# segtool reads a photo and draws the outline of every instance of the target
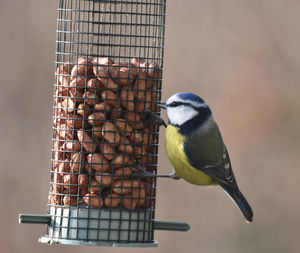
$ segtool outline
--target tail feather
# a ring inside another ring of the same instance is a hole
[[[246,199],[243,195],[238,188],[236,184],[234,185],[230,185],[222,183],[219,183],[220,185],[224,190],[230,197],[235,203],[239,208],[244,216],[247,222],[252,222],[253,220],[253,212],[251,207]]]

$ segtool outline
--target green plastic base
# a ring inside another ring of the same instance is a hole
[[[40,243],[45,243],[50,245],[57,244],[73,245],[88,246],[92,246],[121,247],[156,247],[158,246],[158,242],[156,241],[154,241],[150,243],[126,243],[106,242],[96,242],[88,241],[90,242],[78,240],[57,239],[53,239],[46,236],[44,236],[38,239]]]

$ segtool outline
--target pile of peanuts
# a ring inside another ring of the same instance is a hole
[[[92,59],[81,57],[76,64],[66,63],[59,66],[56,72],[56,84],[54,108],[54,133],[51,187],[49,197],[49,205],[55,205],[76,206],[82,203],[90,207],[124,208],[130,210],[137,208],[149,208],[153,206],[154,192],[154,179],[136,176],[135,169],[151,172],[156,169],[157,139],[157,127],[143,119],[145,110],[158,111],[158,106],[160,90],[160,83],[162,71],[156,65],[137,58],[132,58],[130,62],[115,62],[107,57],[99,57]]]

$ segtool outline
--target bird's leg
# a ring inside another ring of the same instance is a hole
[[[162,125],[166,127],[167,127],[167,125],[163,119],[154,113],[150,110],[145,110],[143,113],[144,118],[143,116],[145,122],[147,122],[151,123],[155,125],[162,126]]]
[[[166,175],[164,175],[154,174],[145,170],[140,166],[136,166],[138,167],[132,167],[132,169],[135,173],[137,176],[144,177],[150,177],[155,178],[153,177],[159,178],[157,177],[165,178],[169,178],[177,180],[181,178],[177,176],[175,170],[173,169],[171,173]]]

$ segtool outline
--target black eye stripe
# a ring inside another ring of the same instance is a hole
[[[184,105],[188,106],[199,112],[203,111],[201,110],[206,110],[206,107],[204,106],[205,107],[201,106],[197,107],[189,103],[183,102],[172,102],[172,103],[167,105],[167,107],[172,107],[174,108],[179,106]]]
[[[200,109],[196,107],[189,103],[181,102],[173,102],[170,104],[166,106],[169,107],[177,107],[183,105],[189,106],[195,109],[195,110],[199,110]]]
[[[190,105],[190,104],[182,102],[173,102],[170,104],[166,106],[171,107],[175,107],[183,105]]]

